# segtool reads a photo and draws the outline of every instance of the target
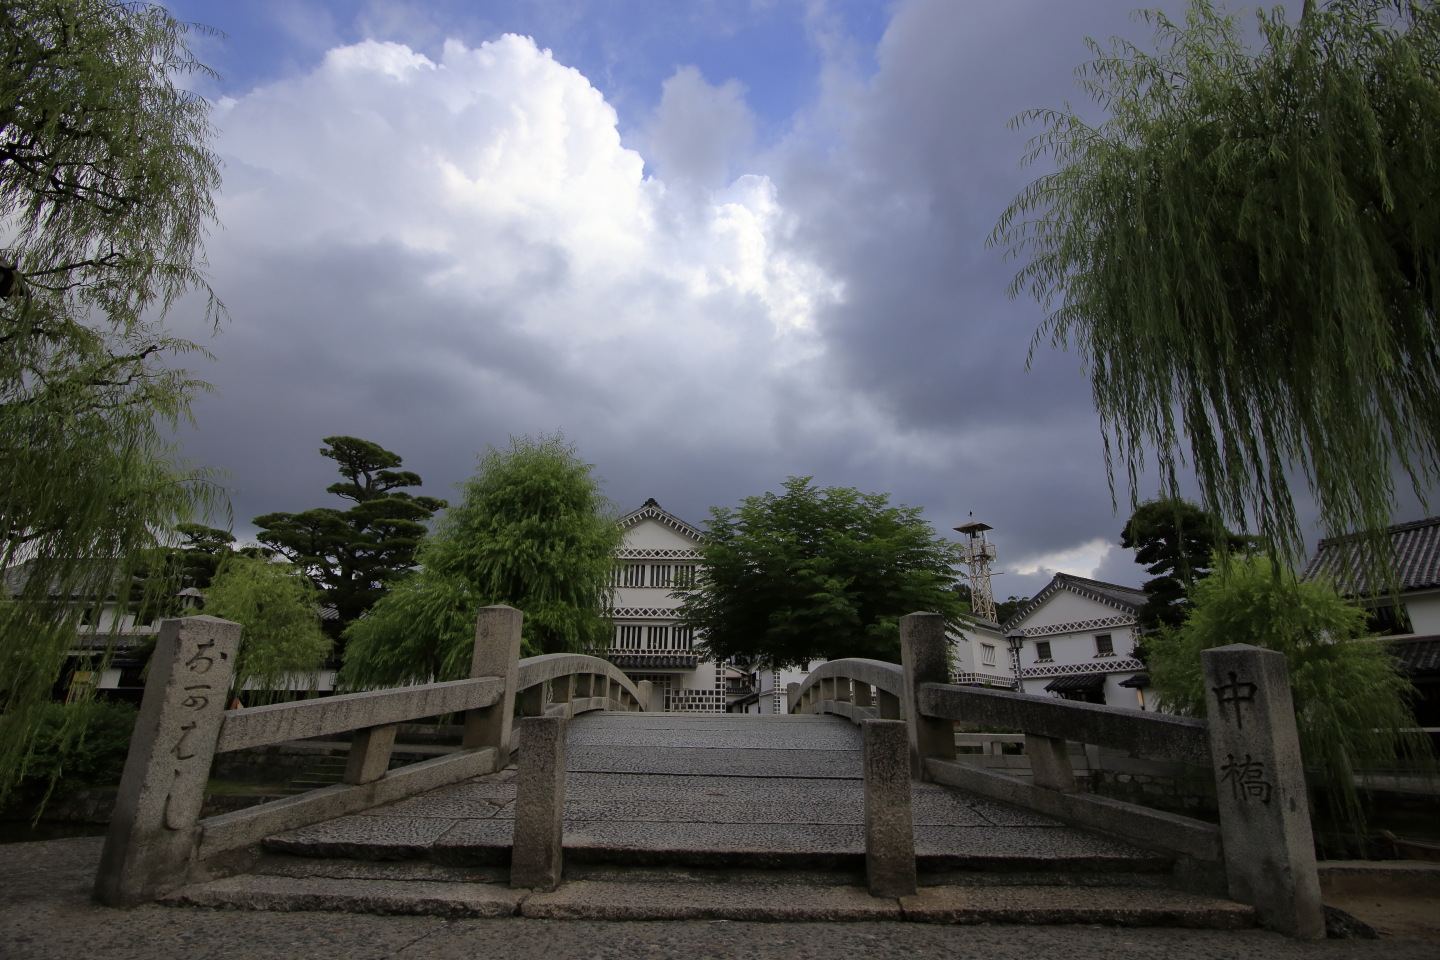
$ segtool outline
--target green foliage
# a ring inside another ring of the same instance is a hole
[[[1181,498],[1164,497],[1144,502],[1136,508],[1123,530],[1120,545],[1134,550],[1137,563],[1144,565],[1155,578],[1142,585],[1148,599],[1139,612],[1140,625],[1152,631],[1162,626],[1178,627],[1186,617],[1189,592],[1196,582],[1209,575],[1212,554],[1225,558],[1247,545],[1248,539],[1226,531],[1220,518]]]
[[[1241,642],[1282,652],[1287,660],[1303,756],[1308,767],[1320,769],[1325,787],[1318,797],[1336,818],[1360,826],[1364,821],[1353,780],[1356,773],[1393,767],[1399,761],[1423,761],[1431,755],[1425,735],[1410,732],[1416,725],[1409,704],[1414,689],[1396,671],[1384,644],[1358,638],[1365,632],[1366,612],[1346,602],[1331,585],[1297,580],[1291,572],[1277,569],[1269,558],[1252,556],[1233,559],[1193,586],[1189,617],[1179,629],[1166,629],[1148,640],[1150,673],[1160,708],[1192,716],[1205,716],[1204,685],[1200,670],[1200,650]]]
[[[8,811],[24,816],[40,817],[48,800],[66,798],[78,790],[117,785],[121,777],[136,717],[136,708],[126,703],[93,700],[71,704],[47,703],[33,713],[34,728],[18,779],[5,805]]]
[[[591,464],[581,461],[574,447],[558,435],[514,438],[506,451],[488,447],[473,478],[460,485],[462,503],[448,511],[416,557],[422,567],[373,607],[370,617],[350,625],[342,678],[347,685],[366,687],[429,679],[448,680],[467,676],[478,607],[504,603],[524,612],[524,655],[560,652],[590,652],[607,646],[614,630],[605,615],[610,604],[613,555],[624,538]]]
[[[324,601],[337,607],[338,618],[329,629],[336,638],[342,637],[345,628],[373,606],[415,564],[415,552],[435,511],[448,507],[445,500],[408,494],[397,488],[422,485],[420,476],[412,472],[390,470],[402,464],[401,457],[371,442],[351,437],[325,437],[321,455],[335,460],[347,482],[330,485],[327,492],[356,502],[351,509],[318,508],[295,514],[275,512],[255,518],[254,523],[261,528],[258,539],[287,557],[324,589]]]
[[[204,608],[188,611],[189,615],[204,614],[239,623],[244,627],[234,672],[233,690],[252,704],[272,699],[276,690],[289,688],[291,681],[309,676],[312,682],[332,644],[320,629],[319,592],[292,564],[234,554],[223,561],[205,595]]]
[[[0,218],[7,226],[0,258],[0,538],[0,562],[18,593],[0,601],[0,798],[13,786],[84,607],[114,594],[125,600],[134,573],[163,553],[161,533],[214,505],[217,496],[204,475],[179,463],[167,438],[188,416],[189,400],[202,385],[172,365],[174,357],[197,348],[168,335],[161,324],[170,306],[188,289],[206,289],[200,270],[200,242],[213,215],[210,192],[219,182],[204,100],[178,87],[177,77],[203,68],[185,50],[185,26],[155,7],[101,0],[0,0]],[[210,299],[210,316],[218,320],[220,307]]]
[[[1155,54],[1118,40],[1080,70],[1080,85],[1109,115],[1096,127],[1070,109],[1032,111],[1018,120],[1045,123],[1029,158],[1052,157],[1059,169],[1027,186],[1002,217],[992,239],[1033,255],[1012,284],[1012,294],[1028,287],[1046,307],[1063,298],[1036,337],[1078,349],[1088,368],[1108,447],[1125,466],[1132,489],[1151,449],[1170,492],[1187,451],[1206,507],[1240,530],[1250,518],[1281,557],[1293,563],[1304,549],[1289,477],[1303,476],[1326,529],[1368,531],[1378,544],[1389,521],[1397,466],[1422,493],[1435,481],[1440,450],[1440,343],[1435,325],[1440,279],[1440,6],[1404,0],[1333,0],[1288,23],[1281,8],[1247,17],[1221,14],[1208,0],[1191,0],[1184,24],[1147,12],[1158,33]]]
[[[804,665],[817,660],[863,657],[899,663],[898,618],[916,611],[939,612],[957,626],[965,610],[952,566],[959,561],[959,547],[935,537],[933,528],[921,518],[919,508],[889,506],[888,494],[864,494],[852,488],[816,488],[808,478],[789,478],[782,493],[746,498],[737,511],[712,507],[697,586],[686,594],[679,615],[703,637],[703,651],[720,660],[739,656],[766,668]]]
[[[1029,602],[1030,598],[1011,595],[1007,599],[996,604],[998,623],[1003,624],[1013,617]]]

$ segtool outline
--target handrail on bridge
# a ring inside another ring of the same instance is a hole
[[[163,620],[94,890],[101,903],[125,907],[152,899],[188,881],[233,871],[266,836],[349,814],[503,768],[510,760],[514,716],[569,716],[593,710],[645,711],[650,707],[650,682],[634,683],[607,660],[578,654],[555,654],[519,659],[522,613],[508,606],[491,606],[479,610],[469,678],[225,711],[241,632],[241,625],[207,616]],[[199,815],[214,753],[355,731],[342,783],[202,820]],[[461,714],[464,720],[461,749],[452,754],[388,770],[398,724],[443,714]]]
[[[911,775],[1038,811],[1067,823],[1175,856],[1178,876],[1193,889],[1251,904],[1261,924],[1306,940],[1325,936],[1303,770],[1285,658],[1278,652],[1241,644],[1204,651],[1201,655],[1209,720],[1161,714],[950,684],[945,620],[936,613],[915,613],[900,619],[903,666],[858,658],[823,663],[789,690],[789,712],[839,715],[858,723],[873,719],[904,718],[908,732]],[[1066,741],[1116,748],[1142,757],[1209,766],[1216,779],[1220,826],[1079,791]],[[1022,732],[1033,775],[1029,781],[956,760],[956,722]]]

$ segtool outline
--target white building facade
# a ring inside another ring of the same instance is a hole
[[[651,711],[668,712],[783,714],[787,709],[785,685],[802,679],[809,670],[752,671],[738,665],[704,660],[695,651],[697,637],[676,618],[682,599],[675,594],[694,580],[700,561],[701,530],[664,510],[653,498],[620,519],[625,541],[616,554],[618,565],[613,583],[615,593],[611,615],[616,629],[606,657],[634,681],[647,680],[652,684]]]
[[[1000,628],[1001,638],[1013,651],[1012,668],[1021,692],[1140,710],[1154,710],[1153,704],[1146,701],[1148,682],[1144,663],[1133,656],[1140,633],[1138,614],[1147,597],[1141,590],[1060,573]]]

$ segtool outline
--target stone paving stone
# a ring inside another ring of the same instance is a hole
[[[323,857],[350,857],[369,860],[391,860],[422,856],[431,844],[455,825],[456,821],[442,818],[429,818],[361,815],[343,817],[269,838],[264,841],[266,849],[274,852]]]
[[[1162,926],[1219,929],[1241,929],[1254,925],[1254,908],[1227,901],[1184,893],[1173,890],[1050,886],[1046,887],[1006,887],[944,886],[923,888],[914,896],[899,898],[907,921],[959,924],[999,923],[1058,924],[1101,924],[1125,926]]]
[[[478,797],[468,792],[453,792],[449,787],[365,812],[366,816],[401,817],[436,817],[450,819],[487,819],[495,816],[504,807],[513,808],[513,788],[510,797]]]
[[[430,845],[425,855],[439,863],[462,865],[508,864],[513,836],[513,818],[504,819],[497,818],[486,820],[456,820],[449,830]]]
[[[837,777],[858,779],[863,773],[858,751],[778,751],[766,749],[694,749],[669,751],[657,749],[638,751],[634,748],[589,746],[579,746],[569,752],[569,771],[633,773],[637,774],[823,778]]]
[[[373,914],[417,914],[455,918],[496,918],[516,915],[520,901],[529,891],[513,890],[504,884],[305,878],[245,875],[184,887],[163,899],[164,904],[250,910],[309,911],[338,911]]]
[[[1015,869],[1052,866],[1070,869],[1110,869],[1170,864],[1171,858],[1145,852],[1132,846],[1064,827],[964,827],[917,825],[915,829],[917,857],[925,859],[929,869],[948,867],[963,869],[972,865],[1001,860],[1010,861]]]
[[[692,776],[674,777],[584,772],[572,772],[567,776],[566,789],[567,798],[613,798],[623,801],[637,801],[641,798],[659,800],[676,800],[725,798],[734,803],[764,802],[778,797],[793,798],[802,796],[829,803],[832,798],[860,795],[860,781],[843,778],[805,779],[800,778]]]
[[[805,867],[812,869],[853,869],[863,866],[863,826],[857,825],[645,823],[601,821],[567,823],[565,835],[566,857],[576,862],[595,861],[638,864],[681,863],[694,866]]]
[[[872,898],[864,888],[845,886],[806,887],[729,884],[665,886],[597,881],[570,882],[554,892],[530,895],[521,906],[522,917],[576,920],[667,920],[846,921],[902,919],[896,900]]]

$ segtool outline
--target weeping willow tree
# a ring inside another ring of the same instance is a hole
[[[1279,7],[1247,17],[1224,14],[1205,0],[1192,0],[1182,24],[1154,11],[1143,16],[1158,29],[1154,53],[1118,40],[1079,71],[1080,84],[1106,115],[1094,124],[1072,109],[1031,111],[1016,120],[1045,125],[1028,159],[1052,158],[1058,169],[1028,186],[1004,213],[991,240],[1030,258],[1012,284],[1012,296],[1028,289],[1052,310],[1035,341],[1075,347],[1087,364],[1113,477],[1117,458],[1133,490],[1151,452],[1168,493],[1177,496],[1176,470],[1193,467],[1205,507],[1235,528],[1258,530],[1284,560],[1295,561],[1304,547],[1290,483],[1304,482],[1330,532],[1368,531],[1379,548],[1400,475],[1423,497],[1436,478],[1440,409],[1440,349],[1436,329],[1440,254],[1440,8],[1407,0],[1344,0],[1306,5],[1294,21]]]
[[[580,459],[575,448],[559,435],[513,438],[508,449],[487,448],[472,479],[458,485],[463,501],[446,512],[434,533],[422,543],[415,558],[420,567],[346,630],[347,645],[340,680],[348,686],[371,687],[414,681],[459,679],[468,676],[477,610],[483,605],[508,604],[525,613],[522,639],[525,655],[562,652],[593,652],[607,645],[614,629],[605,615],[610,605],[613,556],[624,537],[592,466]]]
[[[269,702],[301,682],[313,691],[321,666],[333,643],[321,630],[320,613],[320,590],[290,563],[235,554],[221,561],[211,584],[206,588],[204,609],[192,611],[239,623],[243,629],[232,681],[233,693],[249,706]]]
[[[1192,587],[1188,617],[1179,628],[1166,627],[1146,640],[1150,673],[1160,708],[1185,715],[1205,716],[1206,700],[1199,655],[1202,650],[1234,643],[1246,643],[1279,651],[1286,656],[1303,758],[1317,787],[1315,807],[1362,833],[1365,818],[1355,781],[1376,772],[1390,773],[1399,765],[1434,772],[1434,763],[1427,737],[1416,728],[1410,706],[1415,690],[1394,668],[1394,659],[1383,644],[1366,639],[1366,611],[1344,600],[1331,583],[1301,580],[1263,556],[1249,556],[1224,562],[1216,556],[1213,573]]]
[[[157,7],[109,0],[0,0],[0,326],[0,559],[7,587],[0,601],[0,799],[22,774],[36,724],[75,639],[79,618],[100,606],[119,614],[130,593],[132,574],[161,548],[164,532],[213,504],[216,495],[204,476],[180,463],[165,437],[188,416],[188,401],[203,385],[167,363],[196,347],[165,333],[162,318],[181,295],[197,287],[206,293],[199,247],[213,212],[209,191],[218,184],[218,160],[206,147],[210,134],[205,102],[175,85],[178,75],[204,69],[186,52],[186,27]],[[120,618],[110,615],[95,626],[118,631]],[[210,296],[209,317],[218,322],[223,308]]]

